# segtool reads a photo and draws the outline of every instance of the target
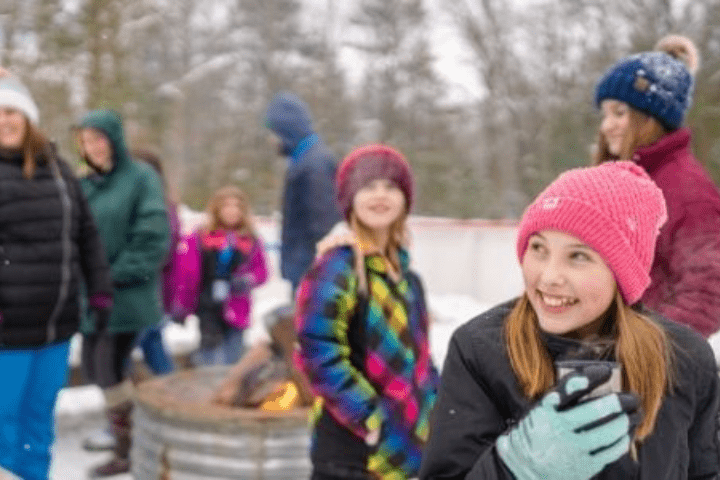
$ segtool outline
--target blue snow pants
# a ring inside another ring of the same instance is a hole
[[[158,375],[166,375],[172,373],[175,369],[174,361],[170,354],[165,349],[162,339],[162,330],[164,322],[144,328],[136,339],[136,343],[142,350],[145,362],[153,374]]]
[[[0,433],[0,466],[26,480],[47,480],[51,459],[51,449],[54,439],[54,408],[59,390],[65,386],[68,375],[69,342],[28,349],[0,349]]]

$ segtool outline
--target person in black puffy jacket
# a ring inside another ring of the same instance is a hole
[[[53,146],[37,127],[39,116],[38,108],[27,89],[16,77],[3,70],[0,74],[0,376],[2,387],[0,398],[0,472],[5,469],[26,480],[48,479],[50,450],[54,437],[54,407],[58,392],[67,381],[70,338],[78,329],[80,314],[79,294],[84,285],[88,295],[89,306],[95,310],[98,318],[107,318],[112,304],[112,285],[105,253],[88,205],[73,172],[57,155]]]

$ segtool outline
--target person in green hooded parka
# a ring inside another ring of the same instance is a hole
[[[81,179],[81,185],[86,196],[105,247],[112,273],[114,288],[114,305],[107,325],[100,324],[90,314],[81,325],[83,336],[82,363],[87,377],[103,389],[111,432],[115,438],[115,456],[106,464],[96,467],[91,473],[93,479],[129,471],[130,424],[132,385],[125,375],[125,368],[137,336],[144,328],[159,323],[162,317],[162,307],[159,285],[160,272],[166,260],[169,241],[169,229],[161,180],[150,166],[132,159],[125,142],[121,116],[113,110],[94,110],[85,115],[78,125],[77,132],[80,154],[91,170],[90,174]]]

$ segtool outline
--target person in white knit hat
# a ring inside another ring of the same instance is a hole
[[[36,125],[39,123],[39,112],[38,108],[25,85],[21,83],[19,79],[13,75],[7,70],[0,68],[0,104],[6,108],[12,108],[23,114],[32,123]]]
[[[57,155],[52,144],[38,128],[39,110],[30,93],[18,78],[0,68],[0,381],[2,388],[0,399],[0,472],[6,470],[26,480],[47,480],[54,437],[54,407],[58,392],[65,385],[68,374],[69,339],[78,330],[80,306],[78,294],[83,283],[87,289],[89,303],[99,316],[107,316],[112,302],[112,284],[105,252],[88,205],[73,172]]]

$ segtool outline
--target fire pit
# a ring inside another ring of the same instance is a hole
[[[211,404],[208,400],[227,372],[227,367],[214,367],[181,372],[148,381],[140,385],[135,402],[131,457],[133,478],[140,480],[211,480],[215,479],[268,480],[296,480],[309,478],[311,467],[309,456],[310,435],[307,423],[308,408],[296,408],[285,411],[268,411],[227,407]]]

